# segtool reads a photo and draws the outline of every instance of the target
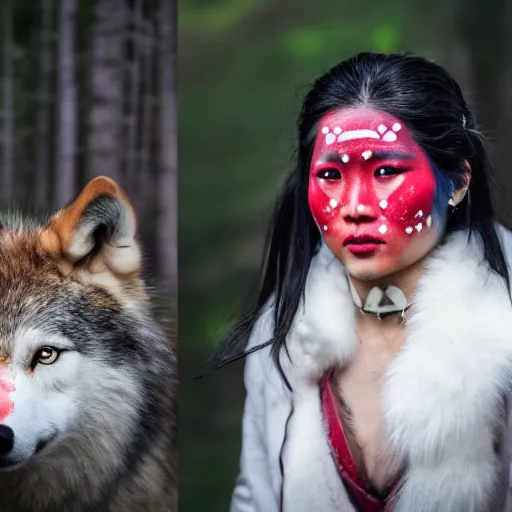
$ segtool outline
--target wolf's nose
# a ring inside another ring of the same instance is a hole
[[[0,455],[6,455],[12,450],[14,443],[14,434],[13,430],[9,427],[5,425],[0,425]]]

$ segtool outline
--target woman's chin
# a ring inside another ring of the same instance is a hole
[[[391,275],[395,273],[393,269],[389,269],[375,268],[375,266],[368,266],[356,265],[354,266],[350,265],[346,267],[347,273],[351,279],[363,282],[370,282],[382,280]]]
[[[395,262],[386,261],[381,255],[369,256],[365,258],[357,257],[350,255],[345,255],[341,261],[345,267],[349,276],[353,279],[365,282],[372,281],[377,281],[392,275],[402,268]]]
[[[357,280],[363,282],[382,281],[392,285],[395,278],[400,282],[410,273],[415,273],[422,265],[428,255],[424,250],[412,252],[404,251],[400,254],[381,254],[376,254],[365,257],[349,254],[340,255],[339,259],[345,267],[348,274],[353,280]]]

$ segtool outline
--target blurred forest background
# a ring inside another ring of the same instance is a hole
[[[106,175],[116,180],[128,195],[137,212],[139,231],[146,255],[148,278],[156,291],[156,299],[164,299],[165,315],[169,317],[169,298],[175,295],[177,284],[177,125],[175,64],[176,58],[176,4],[173,0],[2,0],[0,7],[0,198],[1,204],[13,204],[30,213],[48,212],[63,206],[77,194],[87,181],[99,175]]]
[[[443,64],[459,81],[471,106],[475,108],[483,131],[490,139],[497,171],[495,201],[502,221],[511,226],[512,212],[507,199],[512,188],[508,150],[512,136],[512,2],[503,0],[414,0],[369,0],[365,3],[337,0],[180,0],[178,11],[179,127],[180,360],[182,380],[202,373],[203,365],[249,291],[259,265],[266,220],[278,188],[289,167],[294,146],[295,124],[303,94],[314,79],[340,60],[360,51],[411,51]],[[180,511],[226,512],[238,468],[243,400],[243,363],[236,363],[203,380],[182,384],[180,401]]]

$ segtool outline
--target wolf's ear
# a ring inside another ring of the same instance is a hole
[[[104,265],[115,274],[125,275],[139,270],[141,265],[141,255],[139,246],[135,238],[136,230],[136,221],[134,211],[127,197],[116,182],[106,177],[98,177],[88,183],[74,201],[56,213],[41,233],[40,242],[44,250],[53,254],[64,256],[71,264],[88,263],[92,268],[104,269]]]

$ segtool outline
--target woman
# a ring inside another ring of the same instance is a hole
[[[494,219],[488,184],[489,165],[482,138],[458,85],[442,67],[413,56],[364,53],[341,63],[317,80],[305,99],[299,121],[297,162],[286,183],[276,208],[258,300],[222,343],[213,362],[219,366],[235,358],[241,347],[247,355],[245,381],[247,393],[244,416],[241,470],[232,499],[231,512],[393,511],[404,512],[483,512],[512,510],[512,498],[507,502],[509,471],[509,394],[512,383],[512,312],[507,264],[509,235]]]

